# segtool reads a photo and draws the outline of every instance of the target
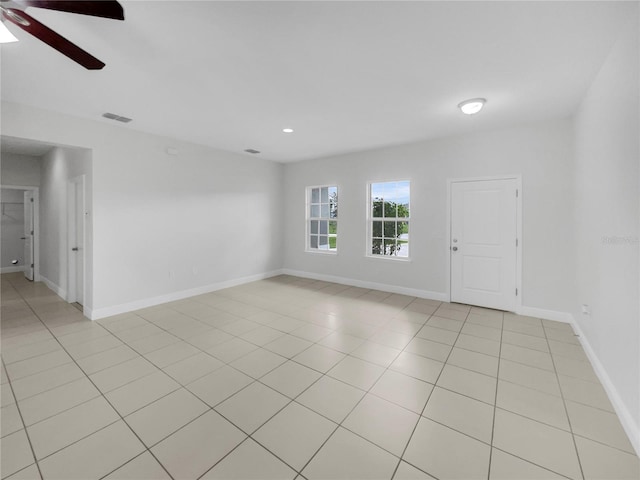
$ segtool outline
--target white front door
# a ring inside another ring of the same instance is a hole
[[[24,274],[27,279],[33,281],[34,279],[34,193],[30,190],[24,191],[24,260],[25,264],[24,269]]]
[[[461,303],[514,312],[516,306],[517,286],[516,272],[517,268],[517,211],[518,179],[501,179],[481,181],[456,181],[451,184],[451,241],[450,246],[451,264],[451,301]]]

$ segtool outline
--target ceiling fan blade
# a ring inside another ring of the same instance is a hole
[[[3,8],[2,13],[4,18],[42,41],[66,56],[88,69],[93,70],[98,70],[103,68],[105,64],[90,54],[27,14],[19,10],[8,8]]]
[[[72,13],[87,15],[120,20],[124,20],[124,12],[122,7],[118,1],[112,0],[82,1],[54,0],[21,0],[18,2],[26,7],[34,7],[55,10]]]

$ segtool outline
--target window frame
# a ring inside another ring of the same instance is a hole
[[[312,202],[312,193],[314,189],[320,189],[320,198],[322,194],[321,189],[326,188],[330,189],[335,187],[338,198],[338,206],[339,204],[339,194],[340,188],[338,184],[325,184],[321,185],[314,185],[305,187],[305,253],[328,255],[338,255],[338,244],[337,240],[338,236],[339,214],[335,218],[331,218],[331,201],[328,202],[329,208],[329,217],[311,217],[311,206],[316,205],[323,206],[322,197],[319,202]],[[329,223],[327,226],[327,235],[329,244],[329,248],[325,249],[319,248],[315,248],[311,246],[311,236],[316,235],[320,238],[320,233],[311,233],[311,221],[320,221],[335,222],[336,228],[336,234],[329,233],[330,229]],[[330,249],[330,238],[336,238],[336,245],[335,249]],[[320,208],[320,214],[322,214],[322,208]]]
[[[366,230],[365,253],[366,257],[393,261],[408,262],[412,261],[411,252],[411,248],[409,248],[409,254],[406,256],[375,254],[372,253],[373,237],[373,221],[380,221],[384,222],[386,218],[393,218],[395,222],[399,222],[406,221],[409,227],[408,240],[409,246],[411,241],[411,196],[412,183],[410,179],[399,179],[397,180],[371,181],[367,183],[367,194],[366,217],[367,225]],[[373,200],[372,193],[373,185],[379,184],[398,183],[404,183],[405,181],[409,186],[409,197],[408,201],[409,217],[373,217]]]

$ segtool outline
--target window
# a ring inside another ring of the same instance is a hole
[[[337,252],[338,205],[338,191],[337,186],[321,186],[317,187],[307,187],[307,251],[316,251]]]
[[[374,183],[370,184],[369,199],[369,238],[368,255],[409,258],[409,223],[410,181],[398,181],[396,182]]]

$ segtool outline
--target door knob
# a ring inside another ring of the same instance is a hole
[[[456,246],[452,247],[452,249],[453,251],[457,251],[459,249],[457,248],[459,247]]]
[[[80,249],[78,247],[74,247],[73,246],[72,251],[77,251]]]

